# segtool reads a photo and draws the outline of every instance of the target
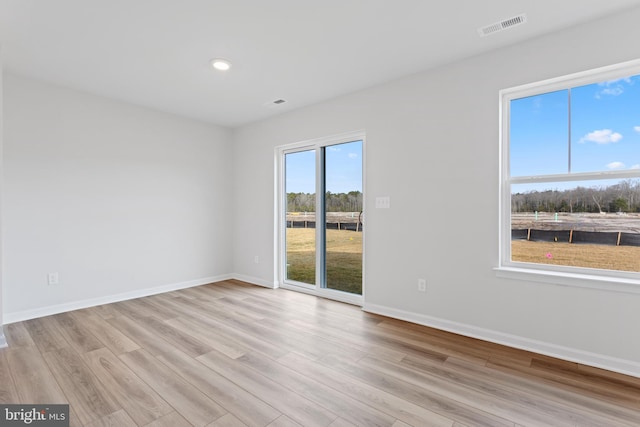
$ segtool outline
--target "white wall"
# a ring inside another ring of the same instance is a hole
[[[498,264],[498,93],[500,89],[637,58],[639,52],[633,40],[640,40],[640,9],[571,29],[286,114],[236,130],[234,148],[234,191],[235,195],[234,272],[264,283],[274,283],[274,146],[365,128],[367,132],[365,309],[381,312],[616,370],[640,376],[640,346],[636,325],[640,324],[640,296],[497,278],[492,269]],[[390,195],[392,209],[373,210],[375,196]],[[428,278],[428,293],[419,295],[416,284],[419,277]],[[465,205],[477,207],[472,211],[457,209],[457,194],[465,194]],[[254,265],[252,256],[259,255],[263,261]],[[406,220],[407,214],[416,218],[412,224]],[[509,37],[507,31],[497,37]]]
[[[79,92],[4,72],[4,253],[4,323],[117,298],[131,297],[183,285],[206,282],[226,275],[232,270],[231,237],[232,208],[231,177],[231,132],[226,129]],[[59,272],[60,285],[47,286],[48,272]]]

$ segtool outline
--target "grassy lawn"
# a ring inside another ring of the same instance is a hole
[[[339,230],[327,230],[327,288],[358,294],[362,294],[362,232]],[[315,284],[315,229],[289,228],[286,230],[287,244],[287,262],[288,266],[287,277],[289,279],[311,284]]]
[[[543,264],[551,264],[603,269],[640,272],[640,247],[626,246],[615,246],[550,242],[514,241],[512,243],[512,260],[516,261]]]

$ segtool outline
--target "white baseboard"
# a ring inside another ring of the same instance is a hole
[[[8,346],[6,339],[4,334],[2,325],[0,325],[0,348],[4,348]]]
[[[278,282],[269,282],[269,281],[254,277],[241,274],[234,273],[229,276],[232,278],[241,281],[256,285],[272,289],[278,288]]]
[[[365,303],[363,307],[364,311],[414,323],[462,335],[516,348],[565,360],[612,371],[640,378],[640,362],[622,359],[558,345],[526,338],[501,332],[424,315],[374,304]]]
[[[3,319],[3,324],[8,324],[40,317],[106,304],[127,300],[183,289],[207,284],[219,281],[231,279],[233,275],[220,275],[183,282],[164,285],[122,293],[66,303],[10,313],[5,313]]]

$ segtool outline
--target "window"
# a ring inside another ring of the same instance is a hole
[[[500,178],[500,271],[531,279],[536,275],[546,281],[629,290],[640,291],[640,61],[632,62],[501,91]]]

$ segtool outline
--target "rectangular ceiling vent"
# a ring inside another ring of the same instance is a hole
[[[496,23],[485,26],[478,29],[479,34],[483,37],[498,32],[511,28],[515,26],[523,24],[527,22],[526,14],[522,14],[501,21]]]
[[[279,98],[272,101],[270,101],[264,104],[263,105],[268,108],[276,108],[282,105],[287,102],[285,99]]]

